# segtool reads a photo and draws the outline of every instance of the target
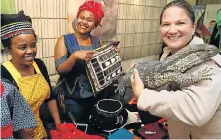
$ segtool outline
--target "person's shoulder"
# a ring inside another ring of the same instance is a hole
[[[1,70],[4,69],[5,71],[5,66],[4,68],[3,64],[2,62],[0,66]]]
[[[44,61],[43,61],[40,59],[39,58],[35,58],[34,60],[41,71],[47,69],[45,64]]]
[[[4,93],[4,96],[8,96],[6,95],[13,93],[13,91],[14,91],[16,87],[15,86],[12,82],[13,81],[7,80],[9,79],[3,78],[1,76],[0,82],[2,87],[3,86],[2,88],[1,86],[1,90],[2,94],[1,92],[2,96]]]
[[[92,40],[93,41],[98,44],[99,44],[99,48],[100,47],[104,44],[103,43],[99,37],[94,35],[89,35],[92,37],[90,37]]]
[[[75,36],[75,34],[73,33],[67,33],[69,34],[65,34],[60,37],[64,36],[68,36],[73,35]]]
[[[100,40],[98,36],[93,35],[89,35],[92,37],[90,38],[95,38]]]
[[[1,83],[5,84],[9,84],[13,85],[13,83],[9,80],[5,78],[2,78],[1,76],[0,81]]]
[[[213,60],[221,69],[221,55],[219,54],[217,54],[217,55],[211,58],[211,60]]]
[[[73,37],[77,38],[77,36],[73,33],[67,33],[69,34],[62,35],[59,39],[70,38],[68,37]]]
[[[65,42],[64,41],[64,36],[66,36],[66,34],[61,36],[57,39],[57,44]]]
[[[56,46],[64,46],[62,45],[66,42],[64,41],[71,38],[72,40],[72,37],[77,38],[75,34],[73,33],[67,33],[69,34],[65,34],[59,37],[57,40]]]
[[[11,75],[4,65],[1,64],[1,69],[0,67],[1,71],[1,78],[8,79],[10,79],[11,77],[9,76]],[[10,77],[10,78],[9,78],[9,77]]]
[[[198,73],[200,71],[204,70],[208,69],[206,70],[210,69],[209,72],[215,72],[215,73],[217,72],[221,74],[221,57],[218,53],[217,55],[213,57],[209,60],[205,62],[200,64],[200,65],[193,67],[188,70],[188,72],[194,73]]]
[[[195,35],[190,43],[191,44],[204,44],[204,42],[202,38],[196,36]]]

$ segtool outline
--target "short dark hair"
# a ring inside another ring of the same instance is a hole
[[[177,7],[181,8],[185,10],[189,18],[191,19],[193,25],[195,22],[195,17],[194,12],[191,5],[187,2],[184,0],[175,0],[173,1],[172,1],[165,6],[161,12],[160,17],[160,25],[162,22],[162,17],[165,10],[171,7]]]
[[[210,22],[210,23],[214,22],[217,23],[215,22],[217,21],[213,20],[211,21]]]

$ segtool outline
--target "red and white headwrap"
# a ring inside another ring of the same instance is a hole
[[[104,16],[104,14],[101,4],[97,2],[94,0],[87,0],[84,4],[80,6],[78,11],[77,14],[77,18],[78,18],[81,11],[86,10],[92,12],[94,16],[96,24],[96,26],[100,25],[101,27],[101,20]]]

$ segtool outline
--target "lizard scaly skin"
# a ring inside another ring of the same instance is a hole
[[[138,71],[141,79],[144,83],[144,87],[151,89],[157,89],[170,82],[174,82],[178,83],[181,87],[187,86],[191,84],[196,83],[202,80],[209,80],[211,75],[212,75],[211,71],[212,70],[207,68],[203,70],[196,74],[186,73],[186,71],[195,66],[197,66],[207,61],[212,57],[218,54],[219,50],[214,46],[206,44],[193,44],[195,45],[190,45],[180,50],[171,56],[162,61],[144,62],[138,62],[135,67]],[[130,68],[126,74],[122,77],[119,80],[119,82],[117,90],[121,95],[124,92],[126,87],[131,87],[130,78],[133,73],[134,68]]]

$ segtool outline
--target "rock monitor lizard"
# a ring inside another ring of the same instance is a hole
[[[184,87],[191,84],[196,83],[202,80],[210,80],[210,76],[214,73],[212,73],[210,68],[207,68],[202,70],[198,73],[197,74],[187,73],[186,71],[191,68],[207,61],[212,57],[218,54],[219,50],[214,46],[206,44],[193,44],[195,45],[190,45],[180,50],[171,56],[167,57],[166,59],[162,61],[144,62],[137,62],[135,66],[135,67],[129,69],[119,80],[119,83],[116,92],[118,91],[122,95],[127,87],[131,87],[131,85],[130,78],[133,73],[134,68],[138,70],[141,79],[144,83],[144,86],[147,88],[156,90],[170,82],[175,82],[178,86],[179,84],[179,88]]]

